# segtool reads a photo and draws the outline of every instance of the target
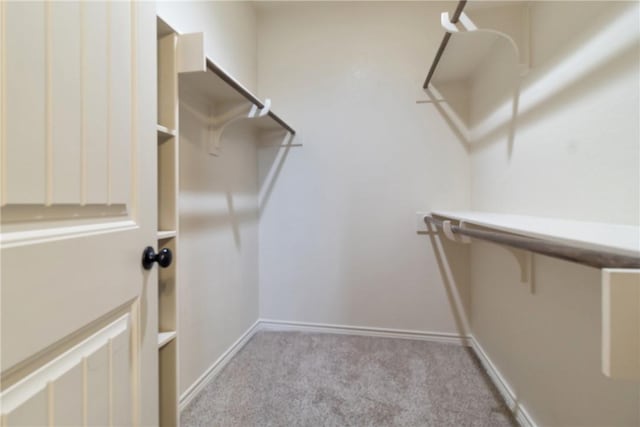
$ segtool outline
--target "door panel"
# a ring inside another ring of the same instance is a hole
[[[16,142],[7,144],[3,148],[3,203],[15,204],[28,203],[45,204],[45,134],[45,30],[44,26],[45,16],[43,5],[38,3],[2,2],[4,35],[3,40],[3,94],[6,99],[3,112],[7,119],[3,121],[3,131],[6,136],[3,140]]]
[[[109,103],[108,84],[108,72],[109,62],[107,44],[108,37],[107,4],[103,2],[88,2],[83,4],[83,34],[85,35],[87,48],[83,49],[83,109],[85,116],[83,129],[85,145],[83,167],[85,178],[83,184],[84,201],[88,204],[104,204],[107,200],[107,144]]]
[[[140,171],[132,160],[136,147],[132,114],[133,93],[131,59],[135,51],[131,41],[131,4],[125,3],[88,2],[84,3],[31,3],[9,2],[4,4],[5,46],[7,131],[3,146],[6,175],[1,178],[8,194],[2,214],[3,271],[2,316],[2,366],[4,370],[70,334],[80,327],[136,298],[144,278],[139,263],[140,251],[150,239],[142,239],[143,232],[132,197],[138,192],[131,175]],[[58,310],[73,300],[89,302],[67,310]],[[80,34],[79,46],[63,44]],[[9,333],[17,325],[21,326],[21,334]],[[43,313],[55,314],[47,318],[44,328]],[[113,205],[111,195],[116,195],[119,203]],[[66,203],[55,203],[58,198]]]
[[[51,55],[51,123],[55,124],[52,128],[51,176],[49,182],[51,186],[53,205],[66,204],[79,205],[81,201],[81,137],[82,127],[75,124],[81,123],[82,117],[81,77],[82,73],[81,60],[81,8],[79,2],[58,2],[51,5],[51,14],[50,49],[55,53]]]
[[[82,364],[76,364],[52,382],[53,388],[58,396],[64,396],[64,398],[54,399],[52,404],[54,425],[63,427],[66,426],[70,427],[83,425],[84,402],[82,394],[77,392],[83,388],[84,373]]]
[[[0,149],[1,261],[0,330],[1,412],[5,425],[156,424],[157,415],[157,268],[147,271],[141,268],[142,249],[155,241],[157,201],[155,117],[155,69],[155,12],[153,2],[0,2]]]
[[[6,35],[3,47],[6,51],[4,60],[6,96],[6,129],[3,183],[6,189],[3,205],[27,205],[46,206],[62,204],[82,205],[97,205],[128,204],[131,192],[131,157],[133,153],[132,80],[132,57],[135,53],[131,38],[132,31],[131,6],[123,2],[24,3],[8,2],[5,6]]]
[[[131,46],[131,33],[119,29],[131,27],[130,16],[128,12],[128,4],[124,2],[112,2],[110,12],[110,47],[109,76],[110,86],[109,91],[111,99],[109,135],[109,181],[108,204],[119,204],[126,203],[129,199],[129,191],[131,180],[131,146],[127,142],[131,132],[132,118],[131,104],[118,101],[131,96],[131,51],[126,47]],[[112,108],[115,104],[119,108]]]
[[[100,426],[113,425],[112,421],[117,419],[121,422],[115,425],[129,425],[133,423],[130,400],[121,406],[113,404],[127,396],[131,396],[131,389],[135,384],[131,375],[129,359],[130,342],[133,338],[131,325],[132,319],[131,313],[127,313],[45,365],[30,374],[3,392],[3,426],[28,425],[32,426],[49,425],[49,420],[55,420],[54,425],[87,425]]]

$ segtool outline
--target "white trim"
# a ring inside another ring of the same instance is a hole
[[[271,330],[294,331],[315,332],[365,336],[420,340],[462,345],[469,345],[469,336],[464,336],[459,334],[422,331],[353,326],[315,323],[276,320],[268,319],[260,319],[261,330]]]
[[[507,382],[500,372],[493,363],[480,345],[472,335],[470,339],[471,346],[474,352],[497,389],[519,424],[523,427],[537,427],[537,425],[522,403],[520,403],[517,396]]]
[[[55,240],[59,240],[83,237],[91,237],[108,233],[135,230],[139,228],[138,224],[133,220],[123,220],[104,223],[95,223],[83,225],[78,225],[66,227],[57,227],[34,230],[8,232],[0,233],[0,248],[5,249],[23,245],[42,244]]]
[[[250,327],[197,379],[180,397],[179,402],[179,411],[182,412],[188,405],[204,388],[231,360],[261,328],[260,327],[261,320],[259,319]]]

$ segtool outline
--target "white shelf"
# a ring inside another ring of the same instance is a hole
[[[456,34],[451,37],[448,43],[446,52],[443,56],[433,77],[433,82],[435,85],[456,82],[464,85],[477,71],[482,63],[490,53],[499,38],[498,34],[486,32],[487,33],[467,34]]]
[[[158,124],[157,127],[158,139],[162,141],[176,136],[176,132],[174,129],[170,129],[164,126]]]
[[[513,215],[471,211],[432,211],[433,216],[458,221],[463,221],[468,224],[530,237],[576,246],[582,248],[608,252],[616,254],[637,257],[640,253],[640,226],[578,221],[518,215]]]
[[[176,237],[177,234],[175,230],[160,230],[157,232],[157,236],[158,240],[166,239]]]
[[[176,338],[177,333],[174,331],[171,331],[167,332],[159,332],[158,335],[158,348],[161,348],[167,344],[171,341]]]
[[[236,105],[244,103],[255,106],[261,110],[266,106],[267,102],[263,102],[254,94],[214,61],[206,56],[204,52],[204,37],[202,33],[179,35],[178,42],[179,46],[178,73],[180,84],[180,90],[197,94],[212,104],[225,106]],[[281,118],[270,109],[266,115],[257,120],[252,120],[252,125],[261,130],[284,130],[295,135],[295,130]]]
[[[432,64],[429,74],[434,84],[456,82],[466,85],[478,71],[502,38],[502,46],[514,52],[515,63],[523,71],[528,68],[529,36],[529,12],[527,4],[515,2],[486,2],[487,8],[465,6],[465,1],[460,1],[452,17],[445,13],[441,18],[441,24],[448,35],[443,40],[437,55]]]

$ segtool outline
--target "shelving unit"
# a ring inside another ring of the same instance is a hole
[[[435,227],[443,231],[446,237],[460,243],[470,243],[471,239],[483,240],[516,249],[562,259],[596,268],[601,269],[602,312],[602,372],[609,377],[623,379],[640,379],[640,226],[598,223],[481,212],[457,212],[435,211],[423,218],[428,227]],[[518,256],[521,269],[531,270],[531,260],[523,263]],[[527,276],[531,280],[530,270]]]
[[[157,18],[157,63],[158,123],[157,127],[158,141],[157,151],[158,215],[158,248],[169,248],[173,254],[173,261],[170,266],[159,270],[158,297],[159,398],[159,418],[160,426],[179,426],[178,399],[178,369],[177,334],[178,326],[177,309],[178,305],[177,272],[179,257],[177,244],[178,234],[178,215],[177,211],[178,183],[178,142],[179,138],[178,125],[178,87],[176,65],[176,55],[178,36],[165,22]]]
[[[296,131],[271,109],[271,102],[267,100],[263,102],[225,71],[204,53],[203,33],[179,34],[158,17],[157,21],[158,103],[158,122],[157,126],[158,142],[158,228],[157,236],[159,248],[169,248],[174,254],[173,264],[159,271],[158,308],[159,315],[158,334],[160,393],[160,426],[175,426],[179,425],[178,400],[178,373],[177,369],[178,353],[178,296],[179,241],[180,237],[178,211],[179,177],[178,147],[179,141],[179,102],[181,97],[189,93],[204,99],[212,116],[208,119],[211,143],[210,154],[219,155],[223,131],[233,123],[242,121],[242,126],[248,126],[267,138],[291,138]]]
[[[242,126],[254,128],[259,140],[275,138],[291,138],[296,131],[271,109],[271,100],[262,101],[212,60],[204,54],[203,33],[179,34],[161,19],[157,17],[157,65],[158,121],[157,125],[158,145],[157,153],[158,171],[158,227],[157,236],[159,249],[168,247],[174,254],[173,264],[159,271],[158,306],[159,389],[160,426],[179,426],[178,383],[178,294],[179,243],[180,236],[178,206],[179,184],[179,106],[181,97],[190,92],[205,100],[212,115],[208,119],[211,144],[210,153],[218,156],[223,132],[230,124],[242,121]]]

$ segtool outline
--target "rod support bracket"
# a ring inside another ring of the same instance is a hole
[[[249,102],[229,108],[222,113],[216,116],[212,114],[209,127],[210,139],[209,154],[216,156],[220,156],[222,135],[229,125],[241,120],[246,119],[261,118],[269,113],[271,106],[271,100],[267,98],[262,109],[255,104]]]
[[[455,23],[451,22],[451,19],[448,12],[443,12],[441,15],[441,26],[449,33],[453,33],[460,32],[460,30]],[[477,26],[473,22],[463,11],[459,17],[459,21],[464,29],[463,31],[474,31],[478,30]]]
[[[443,232],[448,239],[457,243],[467,244],[471,243],[471,239],[467,236],[460,235],[453,232],[452,228],[452,224],[450,220],[442,220],[443,227],[442,225]],[[464,228],[464,222],[460,221],[458,226],[461,228]]]
[[[524,250],[515,248],[505,247],[513,255],[517,262],[520,270],[520,282],[523,284],[529,285],[530,294],[534,294],[533,265],[533,253],[529,251]]]
[[[520,282],[524,284],[528,284],[531,294],[534,294],[533,265],[533,254],[532,252],[520,249],[507,247],[505,247],[513,256],[516,260],[518,264],[520,272]],[[442,220],[442,230],[444,234],[448,239],[457,243],[467,244],[471,244],[471,238],[468,236],[455,233],[452,228],[452,220]],[[459,219],[457,226],[461,229],[469,228],[465,221]]]

